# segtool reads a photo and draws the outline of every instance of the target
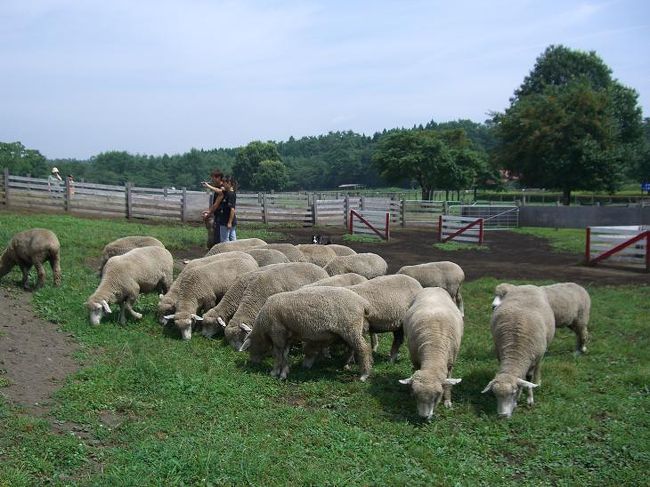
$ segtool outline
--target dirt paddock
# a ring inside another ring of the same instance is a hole
[[[282,238],[268,242],[310,243],[312,235],[316,233],[329,237],[333,243],[346,244],[358,252],[373,252],[382,256],[388,263],[388,273],[394,273],[402,266],[434,261],[451,260],[459,264],[464,270],[468,281],[489,277],[504,280],[530,280],[573,281],[587,286],[643,284],[650,284],[650,276],[644,272],[608,266],[586,267],[581,264],[581,255],[551,251],[549,244],[543,239],[511,232],[488,232],[486,240],[488,250],[470,250],[444,251],[433,247],[435,232],[424,229],[397,229],[389,242],[379,243],[343,242],[344,228],[330,227],[325,229],[297,228],[283,230]],[[32,414],[41,415],[48,414],[47,402],[53,391],[59,388],[67,375],[75,371],[79,364],[71,357],[78,346],[70,336],[59,331],[57,325],[40,320],[33,314],[30,293],[22,291],[18,283],[9,283],[6,279],[0,291],[0,378],[5,378],[9,385],[0,389],[0,392]],[[178,264],[184,259],[204,256],[205,249],[199,246],[174,253]]]

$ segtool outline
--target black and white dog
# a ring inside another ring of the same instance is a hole
[[[312,244],[317,244],[328,245],[332,243],[331,239],[327,236],[317,235],[313,235],[311,241]]]

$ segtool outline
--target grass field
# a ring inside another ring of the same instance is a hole
[[[341,371],[342,355],[303,372],[296,351],[287,383],[269,377],[270,360],[257,367],[247,364],[246,357],[218,341],[194,337],[189,343],[162,332],[155,319],[155,296],[142,297],[135,307],[146,315],[141,322],[120,326],[114,316],[97,327],[90,327],[83,303],[99,282],[88,262],[98,256],[104,243],[127,234],[149,234],[161,239],[172,251],[203,242],[205,229],[162,225],[149,226],[56,216],[19,217],[0,213],[0,248],[18,230],[38,226],[54,229],[62,243],[63,286],[52,289],[49,271],[47,286],[33,295],[39,315],[57,323],[81,344],[79,357],[86,365],[56,394],[55,420],[77,422],[93,437],[83,442],[71,435],[55,434],[45,420],[27,416],[0,399],[0,485],[307,485],[646,485],[650,454],[650,352],[648,326],[650,287],[596,287],[589,289],[593,302],[589,354],[576,358],[573,353],[575,337],[567,330],[559,330],[546,357],[534,409],[521,404],[510,421],[497,420],[495,398],[480,393],[497,369],[489,328],[490,305],[496,280],[487,277],[464,286],[466,314],[465,334],[454,376],[464,379],[453,391],[454,409],[439,408],[430,424],[419,421],[414,401],[398,382],[412,373],[406,350],[402,348],[402,358],[395,366],[386,361],[390,339],[383,337],[370,381],[359,383],[356,371]],[[2,280],[3,287],[16,288],[21,274],[16,270]],[[238,229],[240,237],[263,236],[263,229],[244,230]]]

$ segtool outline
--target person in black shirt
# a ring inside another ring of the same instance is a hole
[[[220,170],[216,169],[211,172],[211,184],[205,181],[202,182],[202,186],[212,191],[210,199],[210,207],[202,212],[203,219],[205,224],[208,229],[208,238],[207,247],[210,248],[221,241],[218,220],[218,216],[224,196],[223,185],[222,181],[224,176]]]
[[[226,176],[223,180],[224,196],[221,204],[218,218],[219,224],[220,241],[223,242],[236,240],[236,227],[237,223],[236,214],[236,182],[234,178],[230,176]]]

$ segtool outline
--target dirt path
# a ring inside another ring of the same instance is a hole
[[[0,392],[13,403],[24,407],[28,413],[38,416],[45,416],[49,410],[49,401],[53,392],[60,388],[67,376],[79,369],[79,365],[72,357],[78,346],[70,336],[60,331],[57,325],[37,318],[32,310],[32,295],[17,288],[0,287],[0,378],[8,380],[9,386],[0,388]]]

